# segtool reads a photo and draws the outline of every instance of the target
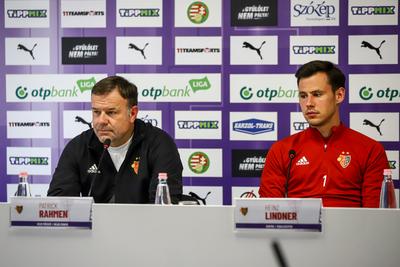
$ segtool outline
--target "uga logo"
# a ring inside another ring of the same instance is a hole
[[[21,205],[17,205],[15,208],[18,214],[22,213],[23,209],[23,206]]]
[[[240,211],[243,216],[246,216],[248,212],[248,208],[246,207],[242,207],[241,206]]]

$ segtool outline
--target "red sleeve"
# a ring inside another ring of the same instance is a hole
[[[286,176],[285,175],[284,167],[284,163],[279,149],[279,144],[275,143],[271,148],[266,156],[266,160],[264,168],[262,173],[260,185],[259,192],[260,197],[284,197]]]
[[[365,172],[363,176],[362,195],[362,206],[364,207],[375,208],[379,207],[380,195],[381,186],[383,178],[383,169],[389,168],[388,161],[385,151],[381,144],[377,143],[376,144],[371,151],[368,156],[367,162],[367,166]]]

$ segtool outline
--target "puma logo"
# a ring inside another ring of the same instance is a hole
[[[249,48],[251,50],[255,50],[259,56],[262,61],[263,58],[261,54],[261,50],[262,46],[267,42],[265,41],[263,41],[259,48],[254,47],[253,45],[247,42],[243,42],[243,44],[242,48]]]
[[[206,201],[207,197],[212,193],[209,191],[204,198],[202,198],[195,193],[193,192],[189,192],[189,195],[198,200],[202,202],[204,206],[205,204],[206,206]]]
[[[382,134],[380,128],[380,127],[382,123],[385,119],[382,119],[380,123],[378,124],[380,125],[376,125],[370,121],[366,119],[363,120],[363,125],[366,125],[376,128],[380,135],[382,136]]]
[[[90,122],[88,122],[81,117],[80,116],[76,116],[75,118],[75,122],[78,122],[88,125],[89,129],[92,129],[92,126]]]
[[[33,51],[37,45],[36,42],[33,47],[31,48],[33,49],[29,49],[24,46],[25,45],[19,44],[18,43],[17,50],[21,50],[25,51],[29,53],[33,59],[34,61],[35,59],[35,58],[33,54]]]
[[[380,54],[380,49],[383,43],[385,43],[385,40],[384,40],[380,43],[379,47],[375,47],[368,42],[366,41],[362,41],[361,46],[361,47],[365,47],[371,49],[371,50],[375,50],[378,55],[380,58],[381,59],[382,59],[381,52]]]
[[[133,49],[137,51],[141,52],[141,53],[145,60],[146,58],[146,57],[144,53],[145,48],[147,47],[149,43],[146,43],[142,49],[141,49],[134,44],[133,43],[129,43],[129,45],[128,49]]]

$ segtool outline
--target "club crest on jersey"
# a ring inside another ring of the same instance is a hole
[[[351,161],[351,156],[349,152],[340,152],[342,153],[338,156],[337,160],[340,164],[342,167],[343,168],[344,168],[348,167]]]
[[[132,164],[131,165],[132,168],[136,175],[138,174],[139,165],[140,157],[136,157]]]

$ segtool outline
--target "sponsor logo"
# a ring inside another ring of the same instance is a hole
[[[62,37],[62,64],[106,64],[106,37],[83,37],[79,38],[71,37]]]
[[[207,192],[206,196],[203,198],[201,197],[197,194],[191,191],[188,194],[192,197],[196,199],[198,203],[200,201],[203,205],[207,205],[206,200],[211,193],[211,191]]]
[[[352,6],[351,9],[352,14],[355,15],[395,15],[395,6]]]
[[[209,15],[209,10],[207,6],[204,2],[192,2],[194,3],[190,4],[187,10],[187,16],[191,22],[196,24],[200,24],[204,23],[207,19]]]
[[[303,157],[299,159],[296,163],[296,166],[308,165],[309,163],[309,162],[304,155]]]
[[[366,41],[362,41],[361,43],[361,47],[371,49],[369,50],[374,50],[376,52],[380,59],[382,59],[381,53],[380,49],[383,43],[384,45],[385,41],[386,40],[382,40],[379,46],[377,47],[376,47],[372,45],[368,42]]]
[[[8,18],[47,18],[47,10],[45,9],[8,9],[7,12]]]
[[[396,169],[397,168],[396,165],[396,161],[394,160],[388,160],[389,168],[392,169]]]
[[[233,0],[231,3],[231,26],[277,26],[277,0],[259,0],[237,1]]]
[[[155,118],[149,118],[149,116],[147,113],[144,117],[140,117],[139,119],[144,121],[145,123],[149,123],[156,127],[157,127],[159,123],[157,119]]]
[[[177,53],[211,53],[221,53],[220,48],[176,48]]]
[[[219,127],[218,125],[219,121],[200,120],[196,120],[188,121],[178,120],[177,123],[179,129],[218,129]]]
[[[305,46],[301,45],[295,45],[292,47],[294,54],[335,54],[336,52],[335,53],[336,46],[332,45],[318,45],[320,46],[309,45]]]
[[[240,196],[240,198],[257,198],[257,196],[254,192],[254,190],[250,190],[252,191],[247,191],[242,193]]]
[[[16,157],[12,156],[8,158],[11,165],[46,165],[50,164],[48,162],[49,158],[47,157]]]
[[[194,94],[195,92],[203,90],[207,90],[211,88],[211,84],[206,75],[206,77],[199,79],[192,79],[188,81],[189,85],[184,88],[171,88],[171,89],[164,86],[164,88],[156,88],[152,87],[151,89],[143,89],[142,92],[142,96],[147,97],[151,97],[155,100],[159,97],[189,97],[191,96],[191,92],[192,90]]]
[[[89,129],[93,128],[92,127],[92,123],[90,122],[88,122],[83,118],[79,116],[75,116],[75,122],[81,123],[88,126]]]
[[[44,87],[36,88],[32,88],[28,89],[27,87],[19,86],[16,89],[15,94],[18,99],[26,99],[29,95],[33,98],[41,98],[43,101],[50,97],[78,97],[79,90],[82,94],[85,91],[89,90],[93,87],[96,82],[93,76],[92,78],[86,80],[82,79],[83,80],[77,80],[76,84],[77,86],[73,88],[66,89],[62,88],[55,88],[54,86],[51,88],[42,88]]]
[[[375,95],[374,92],[375,91],[370,87],[363,86],[359,91],[359,95],[361,99],[365,100],[369,100],[376,95],[376,97],[379,98],[385,98],[390,100],[388,101],[392,101],[395,100],[400,97],[400,89],[393,89],[389,88],[389,87],[384,90],[384,89],[375,90],[376,92],[376,94]]]
[[[132,169],[133,169],[135,174],[137,175],[138,174],[140,159],[140,157],[136,157],[132,164],[131,165]]]
[[[62,11],[62,13],[63,16],[69,16],[67,17],[73,16],[77,16],[81,17],[86,16],[105,16],[105,12],[101,10],[82,10],[78,11],[74,10],[71,11],[66,10]]]
[[[367,119],[364,119],[363,121],[363,125],[365,125],[375,128],[382,137],[381,127],[380,129],[381,124],[386,120],[384,119],[382,119],[379,124],[376,124]]]
[[[349,152],[340,152],[342,153],[338,156],[337,160],[342,167],[343,168],[344,168],[348,167],[351,161],[351,156]]]
[[[253,98],[253,97],[265,99],[269,101],[276,97],[279,98],[298,98],[298,90],[283,90],[280,86],[278,90],[274,89],[267,88],[263,89],[258,89],[253,92],[253,88],[245,86],[241,88],[240,93],[240,97],[244,100],[249,100]]]
[[[35,60],[35,58],[33,54],[33,51],[37,45],[36,42],[31,49],[29,49],[25,46],[22,44],[18,44],[17,49],[17,50],[21,50],[26,52],[29,53],[33,60]]]
[[[23,210],[23,206],[21,205],[16,205],[16,207],[15,208],[18,214],[21,214]]]
[[[158,8],[134,8],[130,9],[123,8],[119,9],[119,13],[120,17],[159,17],[160,15],[160,9]]]
[[[198,151],[193,153],[189,156],[188,163],[189,169],[193,172],[197,174],[202,174],[206,172],[209,168],[210,166],[210,162],[209,158],[205,153]]]
[[[319,17],[321,17],[328,20],[333,18],[332,15],[335,14],[336,9],[334,5],[329,5],[324,2],[326,1],[323,1],[319,3],[312,1],[307,4],[297,4],[293,6],[293,15],[294,17],[305,16],[309,16],[313,15]]]
[[[38,121],[34,122],[8,122],[9,127],[50,127],[50,122],[41,122]]]
[[[100,173],[100,171],[98,169],[96,164],[93,164],[87,171],[88,174],[93,174]]]
[[[262,171],[264,167],[265,162],[266,150],[249,150],[243,149],[245,150],[232,150],[232,177],[261,177]]]
[[[263,41],[261,44],[258,48],[254,47],[253,45],[248,42],[244,41],[246,42],[243,42],[243,44],[242,48],[246,48],[251,50],[256,51],[256,52],[262,61],[263,58],[261,53],[261,49],[266,42],[267,41]]]
[[[128,49],[132,49],[137,51],[141,53],[144,59],[146,59],[146,57],[144,51],[149,44],[150,43],[146,43],[143,47],[144,48],[139,48],[139,47],[132,43],[129,43],[128,48]]]
[[[293,125],[292,123],[294,130],[298,131],[302,131],[308,128],[309,127],[309,123],[307,122],[293,122]]]
[[[242,207],[241,206],[240,211],[243,216],[246,216],[248,212],[248,207]]]
[[[248,120],[236,121],[238,122],[233,122],[233,130],[239,132],[254,135],[269,132],[271,132],[275,130],[275,123],[270,121],[266,121],[258,119],[246,119]]]

